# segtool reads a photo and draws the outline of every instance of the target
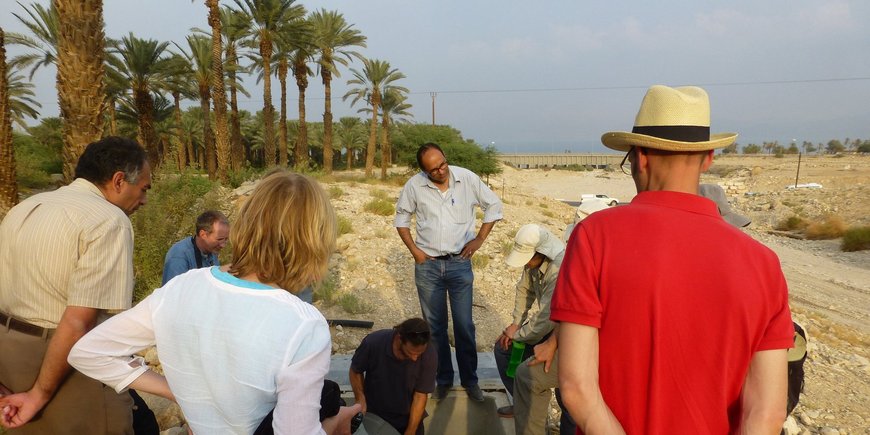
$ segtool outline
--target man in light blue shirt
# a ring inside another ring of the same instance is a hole
[[[475,328],[472,318],[473,284],[474,278],[470,259],[481,246],[496,222],[502,218],[502,205],[500,200],[476,174],[464,168],[448,165],[445,155],[437,144],[427,142],[418,149],[417,162],[421,172],[411,177],[405,185],[398,199],[394,226],[415,260],[415,281],[423,314],[432,329],[432,338],[438,354],[437,386],[433,395],[434,400],[442,399],[453,384],[454,372],[447,332],[447,301],[449,296],[456,347],[456,356],[461,383],[470,398],[477,401],[484,401],[483,394],[478,385]],[[481,228],[475,237],[475,205],[484,211]],[[416,215],[416,241],[412,238],[410,228],[412,215]]]
[[[171,279],[192,269],[219,265],[218,254],[227,244],[229,233],[229,223],[227,218],[222,212],[210,210],[203,213],[197,218],[195,235],[176,242],[168,251],[165,258],[161,285],[165,285]]]

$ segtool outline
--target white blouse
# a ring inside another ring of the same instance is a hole
[[[319,419],[320,398],[323,382],[330,365],[331,340],[327,323],[321,313],[289,292],[238,279],[215,268],[192,270],[173,279],[132,308],[105,321],[78,341],[68,356],[70,364],[81,372],[122,392],[147,369],[138,357],[130,356],[155,344],[168,383],[194,433],[207,434],[251,434],[274,406],[273,427],[276,434],[323,434]]]

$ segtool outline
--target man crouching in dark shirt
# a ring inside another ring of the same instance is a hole
[[[401,434],[424,434],[422,421],[426,415],[425,410],[428,394],[434,390],[437,359],[435,350],[429,345],[430,331],[427,322],[420,318],[411,318],[392,328],[376,331],[365,337],[355,352],[351,362],[349,376],[356,402],[362,405],[362,413],[373,413],[387,422]]]

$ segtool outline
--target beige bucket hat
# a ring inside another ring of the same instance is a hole
[[[619,151],[626,152],[633,146],[672,151],[705,151],[727,146],[735,141],[737,133],[728,133],[710,134],[710,108],[708,94],[699,87],[690,86],[673,88],[661,85],[654,85],[647,91],[635,120],[632,132],[606,132],[601,138],[603,144],[609,148]]]

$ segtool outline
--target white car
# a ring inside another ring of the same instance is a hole
[[[582,194],[580,203],[582,204],[585,202],[595,202],[599,201],[609,206],[615,206],[619,203],[618,199],[610,197],[604,194]]]

